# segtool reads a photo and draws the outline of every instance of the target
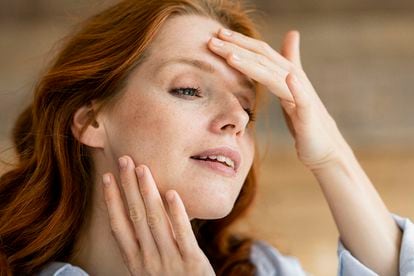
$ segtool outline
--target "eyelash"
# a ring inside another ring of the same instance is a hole
[[[181,97],[192,97],[190,96],[202,97],[200,96],[201,92],[201,89],[198,87],[177,87],[179,88],[174,88],[170,90],[171,93]],[[251,122],[253,122],[257,119],[256,118],[255,112],[254,112],[249,108],[244,108],[245,112],[248,114],[250,123]],[[195,94],[191,95],[192,96],[180,93],[179,91],[185,91],[186,89],[187,93],[189,91],[195,91]]]

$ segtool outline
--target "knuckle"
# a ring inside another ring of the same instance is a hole
[[[122,188],[125,190],[129,188],[130,186],[130,182],[129,180],[124,177],[126,176],[122,176],[121,179],[120,183]]]
[[[262,55],[258,55],[257,57],[258,63],[264,66],[268,63],[268,61],[267,57],[266,57]]]
[[[123,251],[121,251],[121,256],[125,264],[128,264],[126,265],[130,266],[130,260],[127,254]]]
[[[111,231],[112,235],[115,236],[115,237],[119,235],[121,231],[121,228],[118,223],[115,219],[110,219]]]
[[[271,47],[268,43],[264,41],[260,41],[259,43],[259,47],[262,51],[266,53],[269,52],[270,52],[271,48]]]
[[[226,54],[226,59],[229,63],[230,62],[233,60],[233,53],[234,55],[233,51],[229,51],[227,55]]]
[[[150,185],[139,185],[139,189],[142,196],[145,197],[149,197],[151,194],[151,190],[148,186]],[[140,184],[142,184],[141,182]]]
[[[130,256],[127,254],[123,253],[122,256],[129,269],[133,275],[139,275],[139,256],[136,254]]]
[[[161,275],[160,272],[161,266],[160,262],[158,262],[156,257],[151,254],[146,254],[144,253],[142,257],[142,263],[145,271],[150,275]]]
[[[177,230],[175,233],[176,238],[181,241],[186,239],[186,237],[188,237],[187,231],[183,230]]]
[[[178,229],[177,231],[176,229],[175,235],[177,239],[178,240],[182,241],[184,240],[188,240],[190,236],[194,234],[192,233],[191,233],[186,229]]]
[[[129,216],[132,222],[134,223],[138,223],[142,221],[144,217],[144,216],[143,212],[140,211],[137,205],[133,204],[135,205],[131,205],[128,207],[129,211]]]
[[[112,206],[114,201],[114,196],[112,192],[108,191],[106,191],[104,197],[105,202],[108,207],[108,208]]]
[[[147,218],[147,222],[150,229],[154,229],[154,228],[158,227],[158,226],[160,223],[161,219],[159,215],[155,214],[149,214]]]
[[[129,268],[130,274],[131,276],[140,275],[141,272],[139,268],[135,266],[131,267],[130,265]]]
[[[132,268],[136,260],[132,258],[127,254],[123,252],[122,254],[122,258],[123,258],[125,263],[126,263],[128,267]]]

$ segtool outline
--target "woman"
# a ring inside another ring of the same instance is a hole
[[[295,142],[299,159],[310,169],[319,182],[330,207],[340,234],[338,274],[344,275],[396,275],[414,271],[414,260],[408,253],[414,249],[413,225],[409,220],[390,214],[330,117],[302,69],[300,61],[298,32],[292,31],[287,34],[280,54],[260,40],[246,9],[237,2],[214,0],[180,0],[146,1],[126,0],[109,8],[88,20],[67,43],[36,88],[33,103],[20,115],[13,132],[15,147],[19,157],[16,167],[2,176],[0,184],[0,231],[3,274],[72,275],[228,275],[305,275],[296,258],[282,255],[267,243],[231,234],[228,228],[243,215],[253,200],[256,183],[257,162],[254,138],[254,115],[263,86],[279,98]]]

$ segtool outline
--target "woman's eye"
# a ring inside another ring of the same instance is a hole
[[[249,122],[254,122],[256,119],[256,115],[254,111],[253,112],[250,108],[246,108],[243,110],[245,110],[249,117]]]
[[[170,92],[179,96],[185,96],[192,97],[197,96],[195,97],[200,97],[201,91],[199,87],[182,87],[178,88],[175,88],[170,90]]]
[[[170,93],[174,94],[178,96],[185,97],[201,97],[201,91],[199,87],[181,87],[177,88],[174,88],[170,90]],[[253,122],[256,120],[256,116],[254,111],[253,111],[249,108],[244,108],[245,112],[248,114],[249,118],[249,122]]]

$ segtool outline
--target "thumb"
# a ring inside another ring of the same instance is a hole
[[[299,31],[293,30],[288,32],[287,32],[284,37],[281,50],[281,54],[287,59],[296,65],[300,68],[302,68],[301,60],[300,55],[300,35]]]

